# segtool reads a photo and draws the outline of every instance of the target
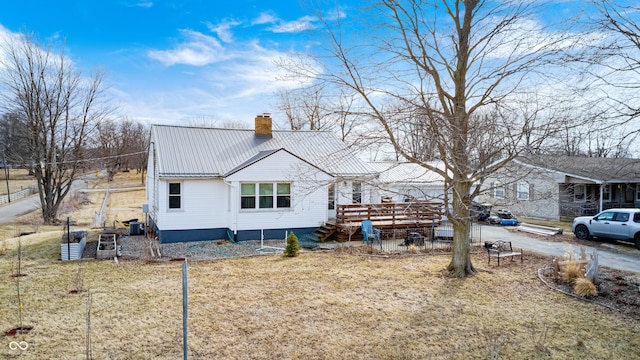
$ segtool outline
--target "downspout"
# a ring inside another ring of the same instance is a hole
[[[236,199],[235,189],[237,189],[232,182],[229,182],[222,177],[222,181],[229,186],[230,190],[229,192],[228,207],[228,211],[230,211],[232,215],[232,227],[233,235],[234,239],[233,240],[237,242],[238,215],[237,210],[234,205],[235,204],[234,199]]]

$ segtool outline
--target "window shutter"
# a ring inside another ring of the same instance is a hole
[[[531,183],[529,185],[529,200],[534,200],[534,185],[535,184]]]

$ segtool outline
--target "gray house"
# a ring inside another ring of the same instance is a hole
[[[598,158],[555,156],[528,156],[514,159],[498,172],[485,180],[484,185],[488,190],[479,197],[480,201],[492,203],[496,207],[505,207],[517,216],[555,220],[563,219],[570,220],[577,216],[592,215],[609,208],[640,207],[640,160],[623,158]]]

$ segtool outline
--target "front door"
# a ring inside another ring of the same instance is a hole
[[[329,222],[334,222],[336,217],[336,199],[337,183],[332,183],[328,185],[328,205],[327,209],[328,213],[327,219],[328,217]]]

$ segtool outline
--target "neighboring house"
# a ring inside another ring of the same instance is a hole
[[[360,160],[340,141],[330,133],[319,131],[272,131],[272,119],[267,115],[255,117],[256,130],[208,128],[152,125],[147,178],[148,221],[162,243],[203,240],[224,239],[232,236],[238,240],[253,240],[263,238],[284,238],[285,232],[293,230],[298,234],[310,233],[334,216],[336,203],[369,202],[365,185],[373,175],[373,171],[367,164]]]
[[[495,174],[485,180],[484,187],[490,189],[480,197],[480,201],[492,203],[495,209],[502,207],[507,208],[517,216],[555,220],[562,219],[569,220],[576,216],[593,215],[604,209],[626,207],[640,207],[640,160],[621,158],[598,158],[555,156],[537,156],[535,157],[520,157],[513,160]]]
[[[372,202],[409,202],[414,200],[423,201],[443,201],[445,184],[442,176],[416,163],[400,162],[370,162],[369,165],[377,173],[377,177],[371,187],[371,196]],[[429,162],[428,165],[441,169],[445,169],[442,162]]]

